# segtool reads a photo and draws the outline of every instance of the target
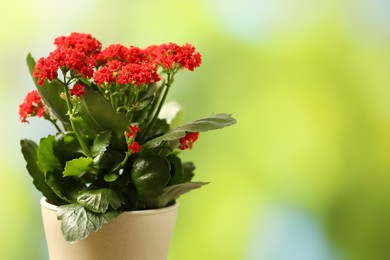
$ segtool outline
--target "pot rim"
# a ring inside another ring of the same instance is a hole
[[[121,214],[140,215],[147,215],[158,214],[162,214],[167,212],[176,210],[178,207],[178,202],[173,203],[175,204],[163,208],[153,209],[142,210],[130,211],[125,211],[121,212]],[[40,201],[41,206],[48,209],[53,211],[57,211],[58,207],[58,206],[55,205],[48,202],[47,201],[45,197],[42,197]]]

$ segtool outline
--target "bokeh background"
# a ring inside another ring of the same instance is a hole
[[[25,64],[25,57],[29,51],[37,58],[47,55],[53,48],[52,42],[55,37],[76,32],[90,33],[107,46],[113,42],[143,47],[166,42],[193,43],[203,55],[203,65],[194,72],[183,71],[178,77],[168,99],[179,101],[184,107],[186,121],[220,112],[231,112],[238,119],[238,125],[222,130],[201,135],[193,150],[184,152],[183,157],[197,164],[195,180],[212,182],[207,186],[180,198],[180,213],[169,256],[169,260],[241,260],[331,260],[390,259],[390,2],[386,0],[209,0],[190,1],[170,0],[164,1],[44,0],[0,0],[0,139],[0,207],[0,260],[48,259],[40,216],[39,202],[40,194],[34,190],[19,148],[19,140],[26,137],[36,140],[54,131],[47,123],[32,119],[29,125],[18,122],[18,105],[33,86]]]

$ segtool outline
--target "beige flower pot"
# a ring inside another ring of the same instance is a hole
[[[170,242],[172,237],[177,215],[178,205],[176,204],[167,208],[152,210],[124,212],[118,217],[109,223],[104,225],[101,229],[82,240],[71,244],[66,242],[62,236],[61,232],[60,223],[57,219],[56,212],[57,207],[48,203],[42,197],[41,205],[43,221],[49,254],[50,260],[112,260],[130,259],[141,260],[162,260],[167,258]]]

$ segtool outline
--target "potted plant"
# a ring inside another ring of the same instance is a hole
[[[135,220],[126,220],[123,216],[127,215],[135,216],[148,215],[141,218],[148,219],[152,215],[171,215],[167,240],[169,245],[177,209],[176,199],[182,194],[207,184],[206,182],[191,182],[195,168],[192,162],[182,162],[179,156],[181,151],[192,148],[200,133],[229,126],[237,122],[228,114],[217,114],[181,125],[176,117],[181,108],[176,104],[164,104],[178,72],[184,69],[192,71],[201,64],[201,56],[191,44],[179,45],[173,43],[150,46],[142,49],[134,46],[126,47],[120,44],[113,44],[103,49],[101,43],[89,34],[73,33],[54,39],[55,49],[46,57],[40,58],[36,63],[31,55],[27,55],[27,64],[37,89],[28,93],[19,108],[20,120],[25,123],[29,117],[41,117],[51,122],[58,133],[41,138],[38,144],[31,140],[21,139],[21,149],[35,187],[43,194],[42,213],[44,217],[50,216],[52,224],[61,225],[62,241],[50,243],[49,233],[60,233],[60,227],[51,228],[44,222],[50,257],[58,260],[63,253],[68,260],[78,244],[88,248],[92,245],[98,246],[93,257],[74,255],[77,259],[95,259],[111,249],[103,243],[108,243],[116,251],[125,238],[136,237],[137,243],[147,251],[156,251],[157,245],[147,246],[140,238],[135,235],[137,227],[126,227],[132,222],[142,225]],[[158,220],[154,219],[141,228],[141,236],[150,227],[151,236],[158,236],[161,232],[157,229],[165,225]],[[160,255],[147,257],[148,252],[136,259],[163,259],[167,253],[166,247]],[[117,230],[110,234],[110,227],[115,225],[126,234],[119,236]],[[52,247],[64,246],[57,254]],[[122,252],[123,259],[132,259]],[[127,243],[124,247],[136,251]],[[115,242],[115,236],[120,237],[120,242]],[[122,259],[118,256],[109,259]]]

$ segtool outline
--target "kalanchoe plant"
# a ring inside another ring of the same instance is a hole
[[[56,38],[54,42],[57,48],[46,57],[35,62],[31,55],[26,56],[28,66],[37,90],[30,91],[19,108],[20,120],[25,123],[29,117],[36,116],[50,121],[56,129],[56,134],[42,138],[38,144],[31,140],[21,140],[22,153],[27,163],[27,168],[36,187],[49,202],[58,206],[57,216],[61,223],[63,236],[69,242],[74,242],[84,238],[124,211],[160,208],[173,204],[180,195],[207,184],[206,182],[191,182],[195,166],[190,162],[182,162],[178,155],[180,151],[192,148],[200,133],[225,127],[234,124],[235,120],[228,114],[217,114],[185,124],[173,127],[160,114],[168,93],[178,72],[184,69],[192,71],[201,64],[201,56],[191,44],[180,46],[174,43],[155,45],[142,49],[134,46],[126,47],[119,44],[113,44],[102,50],[100,42],[88,34],[73,33],[69,36]]]

